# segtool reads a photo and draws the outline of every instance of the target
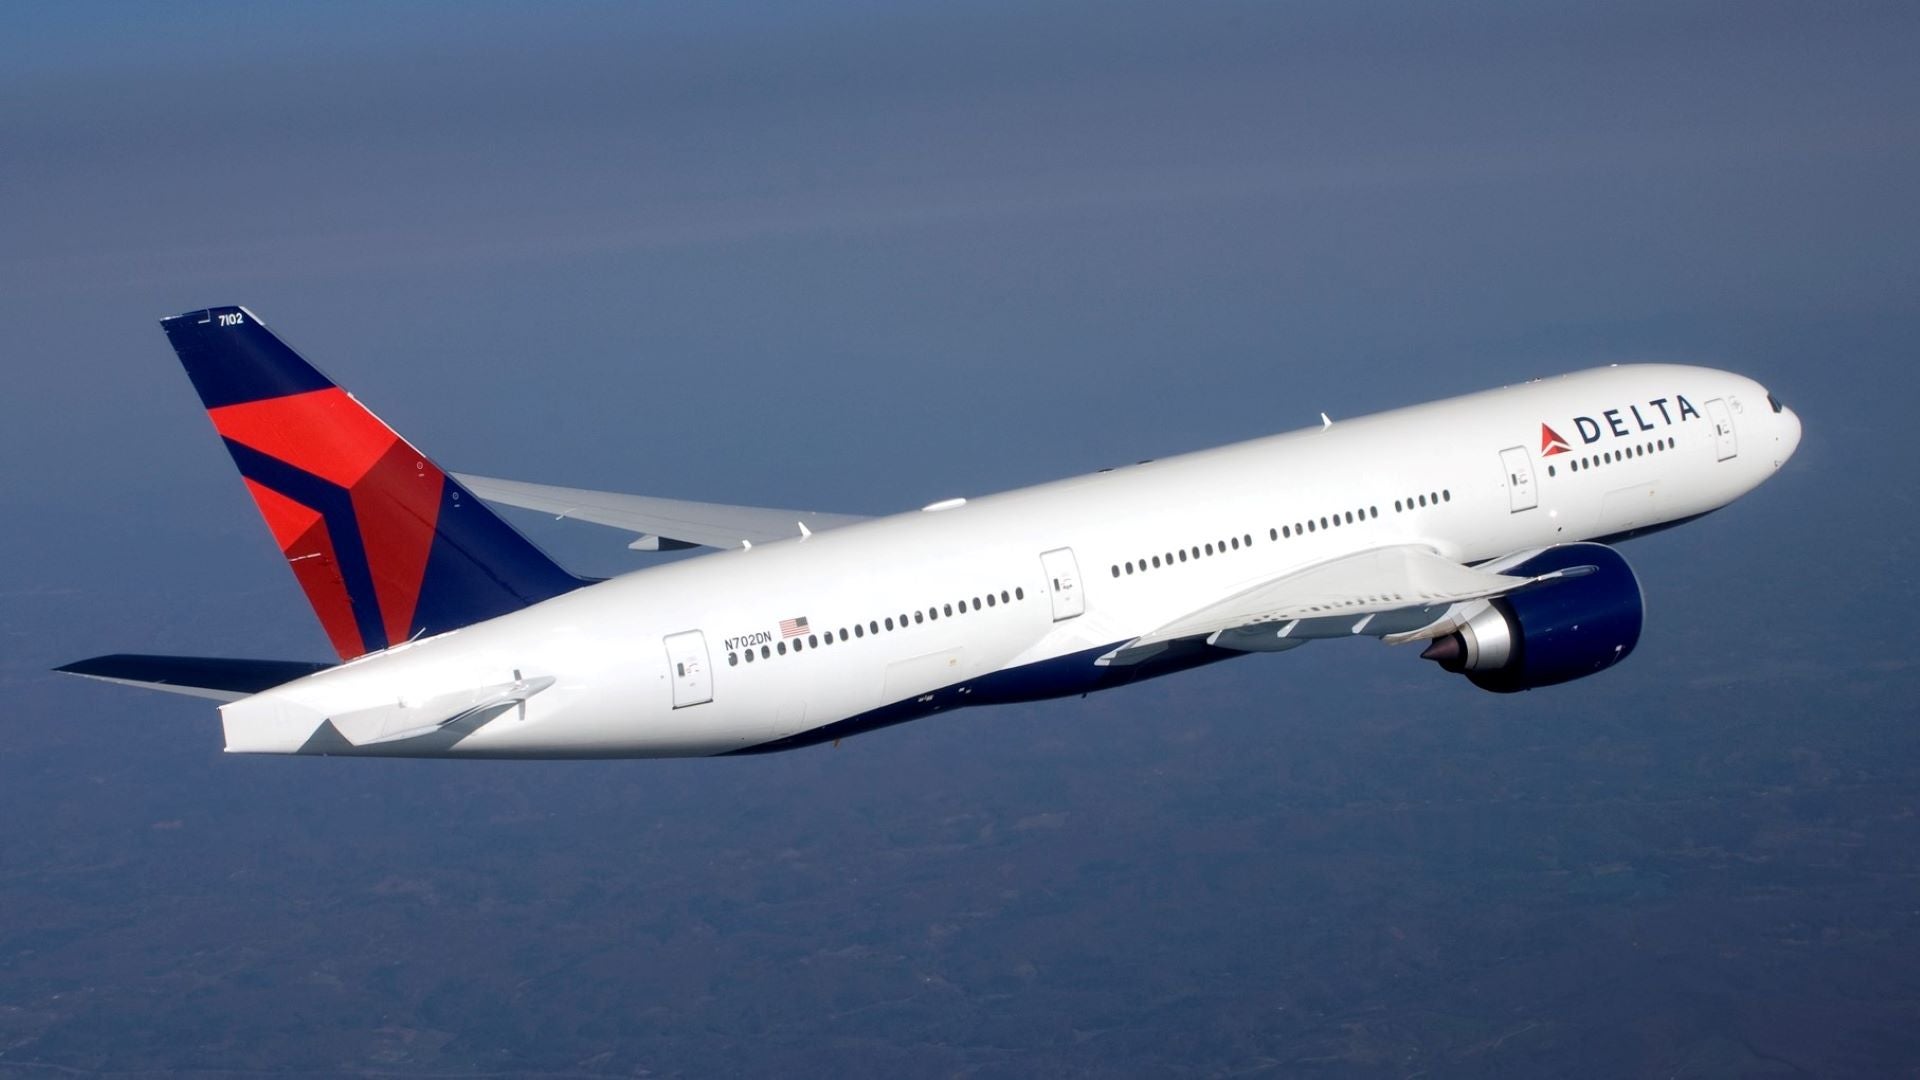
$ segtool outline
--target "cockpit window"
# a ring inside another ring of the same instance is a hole
[[[1767,400],[1773,412],[1777,414],[1781,413],[1783,409],[1782,403],[1770,392],[1767,395]]]

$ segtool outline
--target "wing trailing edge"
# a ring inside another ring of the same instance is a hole
[[[702,546],[720,548],[740,547],[742,542],[769,543],[853,524],[868,519],[854,515],[700,502],[540,484],[458,473],[453,477],[484,501],[539,511],[559,518],[581,520],[639,534],[630,547],[639,550],[671,550]]]

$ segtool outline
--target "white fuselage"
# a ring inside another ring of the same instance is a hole
[[[1095,663],[1104,652],[1235,591],[1353,551],[1416,543],[1465,564],[1560,542],[1622,536],[1713,511],[1759,485],[1795,451],[1800,421],[1747,377],[1688,365],[1632,365],[1585,371],[912,512],[631,573],[477,625],[374,654],[223,707],[229,751],[535,757],[706,755],[805,744],[968,704],[1073,694],[1231,654],[1124,672]],[[326,719],[357,710],[432,701],[466,688],[552,679],[525,701],[442,738],[353,747],[326,730]],[[1543,453],[1554,434],[1568,449]]]

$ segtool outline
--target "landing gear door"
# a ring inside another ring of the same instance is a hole
[[[677,709],[712,701],[712,680],[704,634],[699,630],[671,634],[664,639],[669,678],[673,687],[673,707]]]
[[[1042,552],[1043,570],[1049,583],[1053,620],[1057,622],[1079,616],[1084,612],[1085,602],[1074,554],[1069,547]]]
[[[1525,447],[1516,446],[1503,450],[1500,454],[1510,500],[1510,512],[1518,512],[1534,508],[1539,505],[1530,456]]]
[[[1705,402],[1708,416],[1714,427],[1717,460],[1724,461],[1737,456],[1737,441],[1731,413],[1725,400],[1717,398]]]

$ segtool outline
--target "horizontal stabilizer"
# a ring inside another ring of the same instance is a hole
[[[866,518],[852,515],[698,502],[513,481],[461,473],[455,478],[480,499],[634,532],[639,538],[630,546],[638,550],[667,550],[697,546],[722,548],[739,547],[743,542],[768,543],[856,523]]]
[[[97,680],[222,701],[234,701],[330,668],[333,664],[298,661],[191,657],[137,654],[114,654],[87,659],[59,667],[53,670]]]

